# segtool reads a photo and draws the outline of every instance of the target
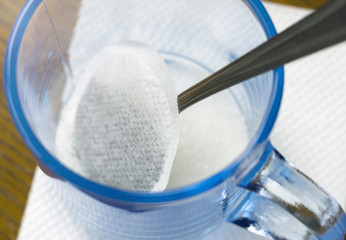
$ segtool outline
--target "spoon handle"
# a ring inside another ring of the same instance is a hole
[[[293,25],[281,33],[275,36],[241,57],[217,71],[198,83],[178,95],[178,106],[180,112],[195,103],[209,96],[250,78],[280,66],[284,64],[345,40],[346,40],[346,0],[332,0],[302,20]]]

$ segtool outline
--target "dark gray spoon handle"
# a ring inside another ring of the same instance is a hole
[[[346,0],[333,0],[328,3],[305,18],[246,54],[212,74],[200,82],[179,94],[178,99],[179,112],[180,112],[195,103],[209,96],[234,85],[255,76],[280,66],[284,64],[345,40],[346,40]]]

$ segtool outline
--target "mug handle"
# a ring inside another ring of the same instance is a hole
[[[309,178],[291,165],[280,153],[271,146],[269,141],[268,145],[271,151],[264,166],[258,171],[253,179],[245,185],[240,184],[240,187],[248,190],[246,197],[238,209],[234,211],[227,217],[227,221],[237,225],[259,235],[265,236],[271,239],[290,240],[340,240],[344,239],[346,232],[346,217],[345,213],[336,201],[320,187]]]

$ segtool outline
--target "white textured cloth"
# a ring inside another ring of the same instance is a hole
[[[287,65],[285,69],[285,89],[279,117],[271,137],[272,143],[285,157],[329,192],[346,209],[346,189],[344,185],[346,181],[346,164],[345,160],[346,152],[346,94],[346,43],[344,43],[314,55]],[[90,239],[82,229],[77,229],[66,211],[50,189],[49,178],[37,169],[19,235],[19,240],[41,239],[62,240]],[[307,10],[264,2],[266,7],[273,20],[275,25],[279,31],[307,14]],[[258,240],[263,238],[251,234],[237,227],[226,224],[217,233],[210,235],[208,239]]]

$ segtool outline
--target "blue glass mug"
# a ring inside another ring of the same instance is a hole
[[[86,60],[82,53],[88,49],[90,57],[103,47],[122,39],[144,42],[156,48],[166,58],[188,70],[191,64],[201,71],[211,73],[276,34],[273,24],[259,0],[214,0],[167,1],[153,0],[137,1],[133,0],[101,1],[31,0],[25,4],[14,26],[7,48],[5,66],[5,87],[8,104],[15,123],[26,143],[37,158],[37,163],[44,172],[55,179],[54,190],[81,227],[85,228],[90,235],[97,239],[198,239],[211,237],[219,228],[234,224],[259,235],[275,239],[342,239],[346,230],[346,215],[336,201],[312,181],[289,164],[273,147],[268,138],[278,113],[283,89],[283,68],[279,68],[237,85],[227,90],[237,102],[242,114],[246,120],[247,134],[250,140],[245,150],[235,159],[230,159],[230,164],[215,174],[194,184],[160,193],[141,193],[112,188],[92,181],[79,175],[61,163],[55,156],[54,142],[57,124],[69,81],[79,74],[77,65],[84,65]],[[73,29],[84,22],[88,28],[79,36]],[[77,20],[70,18],[68,12],[78,12]],[[71,53],[71,46],[77,50]]]

